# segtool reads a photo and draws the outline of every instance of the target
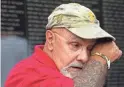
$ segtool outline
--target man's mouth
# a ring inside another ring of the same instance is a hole
[[[74,62],[68,65],[69,66],[64,67],[62,71],[73,72],[77,72],[83,70],[84,66],[85,65],[77,62]]]
[[[83,69],[80,67],[72,66],[74,67],[69,67],[67,71],[78,71]]]
[[[72,68],[81,69],[82,69],[82,67],[72,66]]]

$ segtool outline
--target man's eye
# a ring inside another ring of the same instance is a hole
[[[80,44],[75,42],[70,44],[73,46],[71,47],[78,48],[80,47]]]
[[[88,51],[92,51],[93,47],[94,46],[90,46],[89,48],[88,46]]]

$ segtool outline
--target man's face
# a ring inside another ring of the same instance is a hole
[[[90,53],[95,43],[95,40],[90,40],[82,39],[79,37],[73,34],[67,30],[65,29],[53,29],[52,32],[54,36],[54,40],[52,53],[52,57],[55,63],[59,69],[60,70],[62,70],[66,68],[66,67],[70,67],[74,69],[71,70],[78,70],[82,68],[85,63],[89,60]]]

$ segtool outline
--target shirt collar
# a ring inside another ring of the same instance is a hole
[[[34,49],[34,54],[36,59],[40,62],[44,64],[49,67],[53,68],[59,71],[56,65],[52,59],[43,51],[44,45],[36,45]]]

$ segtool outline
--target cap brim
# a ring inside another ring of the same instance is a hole
[[[69,28],[68,30],[75,34],[76,35],[82,38],[87,39],[96,39],[105,38],[109,38],[113,40],[116,40],[115,37],[114,37],[102,29],[102,28],[95,24],[89,24],[91,25],[88,24],[86,25],[81,26],[83,27],[77,28]]]

